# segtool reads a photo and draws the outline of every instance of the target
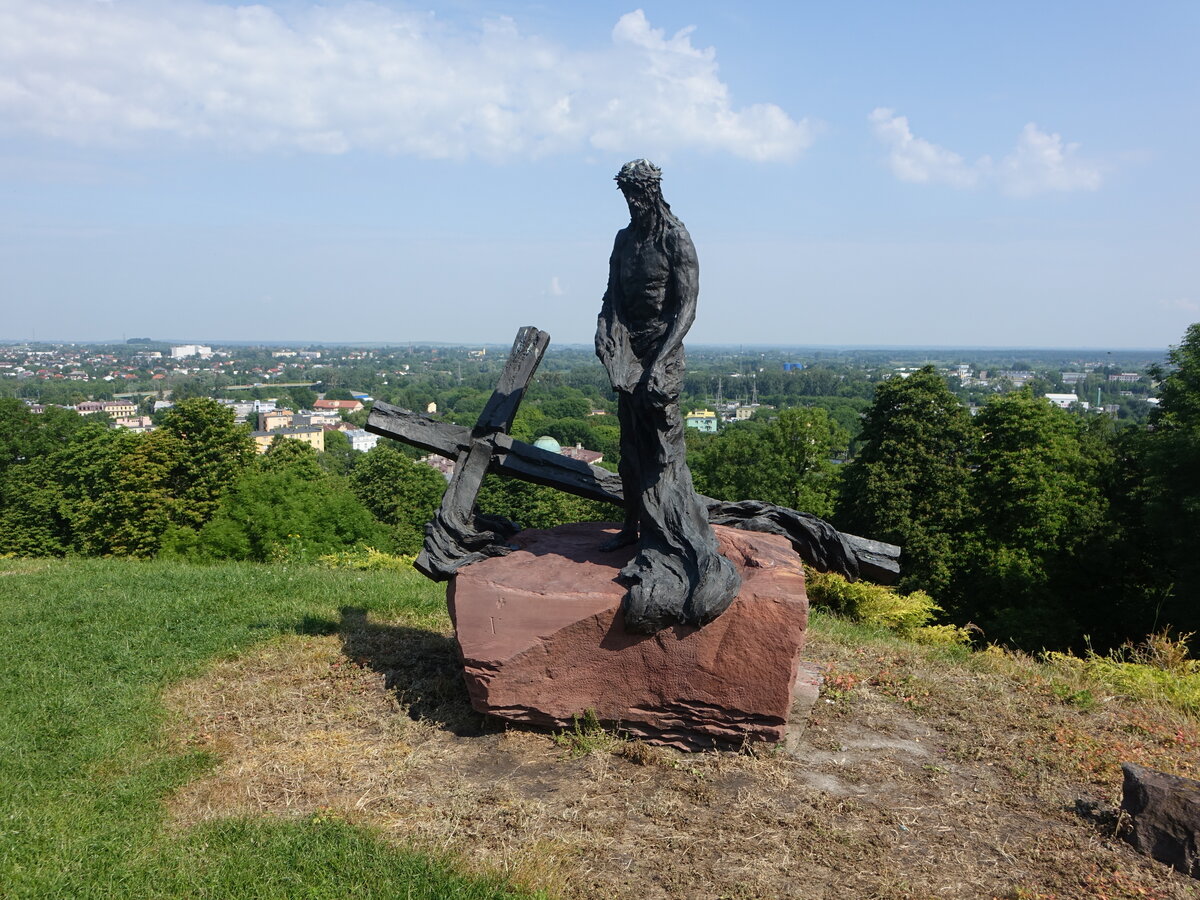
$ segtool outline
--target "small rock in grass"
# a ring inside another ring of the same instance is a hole
[[[1123,763],[1124,781],[1122,810],[1130,816],[1131,828],[1126,837],[1135,849],[1195,878],[1200,878],[1200,781],[1168,774],[1130,763]]]

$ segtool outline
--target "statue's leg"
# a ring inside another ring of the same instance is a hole
[[[638,525],[642,506],[641,502],[639,453],[638,448],[638,425],[634,419],[630,397],[624,392],[618,391],[618,418],[620,429],[620,444],[621,458],[618,465],[618,472],[621,478],[625,497],[624,521],[621,531],[601,545],[601,551],[611,551],[636,543],[639,535]]]
[[[650,633],[673,624],[703,625],[724,611],[736,596],[740,580],[731,563],[719,555],[716,538],[707,521],[707,512],[695,493],[686,463],[682,419],[676,399],[666,404],[641,394],[630,397],[638,424],[642,508],[638,554],[622,571],[622,580],[629,585],[625,608],[625,624],[631,630]]]

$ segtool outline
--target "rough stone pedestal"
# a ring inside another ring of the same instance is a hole
[[[457,572],[448,589],[449,608],[455,627],[473,708],[513,721],[553,727],[569,727],[574,717],[592,709],[598,719],[649,741],[685,749],[740,745],[746,741],[783,741],[788,735],[788,719],[806,715],[816,677],[811,669],[797,673],[808,615],[802,564],[785,537],[715,527],[722,554],[736,564],[743,586],[729,610],[703,629],[675,626],[650,637],[624,630],[619,608],[626,589],[615,578],[633,554],[633,548],[605,554],[597,549],[614,528],[593,522],[517,533],[511,555],[479,561]]]

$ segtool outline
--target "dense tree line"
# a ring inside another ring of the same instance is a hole
[[[422,527],[439,502],[446,483],[440,474],[389,445],[379,446],[366,455],[353,452],[343,435],[330,431],[328,450],[322,454],[299,442],[277,438],[267,453],[256,456],[248,427],[235,424],[233,412],[209,399],[185,399],[163,414],[156,431],[138,435],[52,407],[36,416],[17,400],[0,400],[0,553],[34,556],[77,555],[149,556],[163,552],[197,557],[267,560],[298,553],[307,557],[359,545],[408,554],[419,548]]]
[[[973,417],[949,381],[930,366],[903,378],[831,363],[792,373],[756,373],[759,395],[780,405],[712,435],[687,432],[689,460],[697,490],[722,500],[759,499],[827,516],[845,531],[899,544],[904,549],[902,587],[930,592],[957,624],[974,623],[987,639],[1030,647],[1111,646],[1168,625],[1184,631],[1200,629],[1200,556],[1192,546],[1200,532],[1200,327],[1197,323],[1170,354],[1170,365],[1154,372],[1161,402],[1145,422],[1058,409],[1029,389],[990,395]],[[414,553],[446,482],[436,471],[414,462],[412,449],[386,442],[367,454],[355,453],[341,433],[330,432],[324,454],[281,438],[261,457],[228,409],[198,396],[158,415],[156,432],[136,435],[52,406],[36,416],[16,399],[0,399],[0,553],[27,555],[99,554],[137,556],[171,553],[203,558],[279,559],[367,545],[394,552]],[[611,396],[595,361],[581,352],[578,366],[550,363],[532,384],[513,426],[513,435],[529,442],[542,435],[604,452],[606,465],[616,467],[620,447]],[[615,509],[524,483],[489,477],[479,497],[480,508],[530,527],[619,517]],[[471,425],[490,396],[495,376],[491,360],[468,375],[436,370],[385,388],[391,401],[416,409],[435,390],[441,418]],[[698,372],[691,387],[699,397],[710,390],[711,374]],[[298,387],[288,396],[298,406],[312,405],[313,391]]]
[[[1187,632],[1200,628],[1200,558],[1193,547],[1200,530],[1200,324],[1190,327],[1182,344],[1170,352],[1171,368],[1159,371],[1161,404],[1145,426],[1118,427],[1107,417],[1066,412],[1025,390],[993,397],[972,420],[932,366],[910,377],[882,382],[864,418],[861,452],[843,470],[834,521],[845,530],[897,543],[904,548],[905,586],[930,591],[958,623],[975,623],[989,639],[1027,646],[1111,646],[1167,625]]]

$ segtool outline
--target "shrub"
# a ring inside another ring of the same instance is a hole
[[[377,522],[340,476],[330,475],[319,467],[314,450],[296,441],[280,440],[257,464],[244,473],[222,499],[218,512],[201,530],[191,550],[197,556],[218,559],[306,562],[323,555],[360,547],[381,546],[392,549],[387,527]]]
[[[940,644],[964,644],[969,642],[969,634],[965,629],[950,625],[929,625],[930,622],[941,609],[929,595],[920,590],[904,595],[886,587],[863,581],[851,582],[836,574],[820,572],[805,566],[808,597],[813,603],[857,622],[889,628],[903,635],[925,643]]]
[[[1173,638],[1165,631],[1148,636],[1140,645],[1128,643],[1106,655],[1098,654],[1089,649],[1082,658],[1068,653],[1050,652],[1045,655],[1047,662],[1100,683],[1110,690],[1139,699],[1160,701],[1190,714],[1200,714],[1200,661],[1188,657],[1188,643],[1193,634],[1186,634]]]
[[[323,567],[337,569],[348,569],[362,571],[411,571],[414,557],[410,556],[389,554],[368,547],[363,549],[348,550],[322,555],[316,561]]]

